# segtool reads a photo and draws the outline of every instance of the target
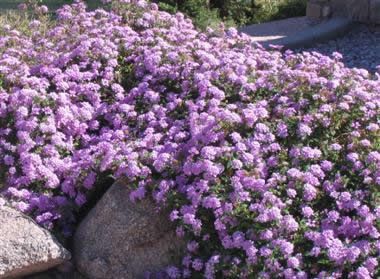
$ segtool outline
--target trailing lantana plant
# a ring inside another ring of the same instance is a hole
[[[41,21],[31,20],[29,33],[3,26],[0,41],[0,142],[1,176],[5,180],[3,191],[20,210],[34,217],[38,223],[49,228],[59,227],[65,232],[72,221],[72,209],[83,205],[89,192],[102,174],[111,173],[116,178],[127,177],[132,191],[130,198],[135,201],[152,196],[158,205],[172,208],[169,218],[176,224],[178,236],[188,239],[187,251],[180,266],[167,268],[166,273],[172,278],[370,278],[379,277],[380,229],[379,185],[380,181],[380,75],[359,69],[348,69],[340,62],[341,56],[337,52],[330,58],[313,52],[299,54],[288,51],[266,50],[234,29],[209,29],[202,34],[181,14],[172,15],[158,10],[156,5],[140,0],[109,2],[109,10],[86,11],[82,2],[64,6],[59,10],[50,30],[41,31]]]

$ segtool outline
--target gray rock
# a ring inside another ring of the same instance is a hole
[[[371,0],[370,7],[370,21],[373,23],[380,24],[380,0]]]
[[[367,0],[347,0],[347,3],[348,15],[351,19],[362,22],[368,22],[369,20],[369,1]]]
[[[22,279],[88,279],[75,270],[71,272],[67,273],[62,273],[57,270],[54,267],[54,269],[40,273],[32,275],[32,276],[23,277]]]
[[[81,223],[74,237],[74,256],[77,268],[84,275],[91,279],[115,278],[119,279],[140,278],[144,277],[145,272],[157,272],[169,265],[177,264],[182,260],[181,256],[185,246],[184,240],[177,238],[174,230],[168,218],[168,211],[157,212],[153,200],[147,199],[134,203],[130,201],[128,186],[119,180],[111,187]]]
[[[338,37],[328,42],[317,44],[310,48],[306,48],[298,49],[297,52],[301,50],[312,51],[316,51],[326,55],[331,56],[333,52],[338,52],[342,54],[343,58],[342,62],[349,68],[363,68],[367,70],[372,74],[376,72],[376,66],[380,64],[380,26],[376,26],[363,24],[358,24],[342,37]]]
[[[375,23],[380,24],[380,0],[331,0],[329,3],[332,9],[334,16],[341,16],[348,17],[356,21],[367,23]],[[314,1],[322,1],[320,0],[309,0],[309,2]]]
[[[333,16],[347,16],[347,10],[349,6],[347,4],[347,0],[331,0],[329,3],[330,6],[332,10]]]
[[[70,259],[70,253],[60,245],[56,239],[46,230],[37,225],[33,220],[16,210],[5,205],[0,205],[0,278],[12,278],[32,274],[46,270],[56,266]]]

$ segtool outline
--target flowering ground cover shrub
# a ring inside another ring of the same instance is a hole
[[[40,20],[31,20],[29,32],[21,32],[4,25],[0,42],[0,72],[1,76],[0,107],[0,158],[2,162],[1,175],[6,181],[5,193],[20,210],[33,216],[38,223],[49,228],[56,226],[66,231],[73,219],[72,210],[83,205],[95,182],[107,172],[116,178],[128,176],[132,190],[130,198],[136,201],[151,195],[159,205],[172,207],[170,218],[177,226],[177,235],[189,239],[182,267],[169,267],[166,272],[172,278],[375,278],[379,276],[380,228],[379,186],[380,182],[380,76],[363,70],[345,68],[338,54],[331,58],[315,53],[298,54],[264,49],[233,29],[208,29],[204,34],[195,30],[190,20],[179,14],[173,15],[158,11],[157,6],[143,1],[122,0],[111,3],[112,11],[99,10],[87,13],[82,2],[64,7],[57,12],[57,20],[49,30],[42,29]]]
[[[15,8],[16,10],[18,5],[21,5],[27,2],[32,2],[49,7],[50,11],[54,11],[54,10],[59,8],[65,4],[69,4],[73,3],[73,0],[2,0],[0,3],[0,9],[1,11],[10,9],[14,10]],[[101,5],[101,0],[87,0],[85,2],[89,9],[93,9]]]

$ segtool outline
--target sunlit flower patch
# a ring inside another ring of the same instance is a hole
[[[152,196],[159,206],[170,206],[170,219],[176,224],[178,237],[186,237],[188,243],[182,266],[167,268],[170,278],[274,278],[375,278],[379,275],[380,231],[380,77],[363,70],[345,68],[338,53],[331,58],[315,53],[295,54],[289,51],[266,50],[235,30],[210,30],[200,34],[182,14],[172,15],[158,11],[157,6],[143,1],[124,1],[113,2],[111,11],[99,10],[87,13],[83,3],[63,6],[57,13],[57,19],[51,30],[43,31],[37,19],[33,21],[27,34],[4,26],[0,40],[0,158],[2,162],[0,174],[6,182],[5,193],[20,210],[33,216],[38,223],[49,228],[58,227],[66,232],[69,224],[73,223],[72,210],[86,203],[87,194],[101,176],[110,173],[116,178],[128,177],[132,191],[130,198],[135,201]]]

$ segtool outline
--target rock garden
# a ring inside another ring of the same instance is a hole
[[[31,1],[20,5],[16,20],[2,21],[0,28],[0,278],[53,279],[213,278],[368,279],[380,277],[380,76],[376,54],[361,69],[357,62],[347,63],[343,55],[328,47],[332,41],[307,49],[292,50],[275,46],[263,47],[252,37],[222,23],[202,28],[185,15],[170,7],[143,0],[107,0],[90,10],[82,0],[60,6],[52,15],[47,6]],[[322,8],[319,16],[332,15],[340,1],[310,1],[307,10]],[[367,28],[377,28],[374,21],[361,20]],[[259,19],[247,16],[245,23]]]

